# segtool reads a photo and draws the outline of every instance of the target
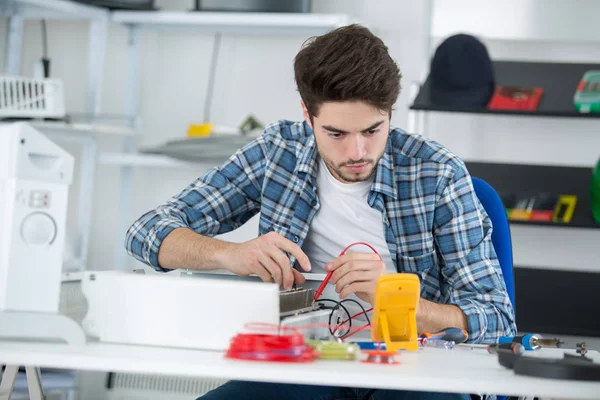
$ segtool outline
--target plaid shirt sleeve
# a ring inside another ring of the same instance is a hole
[[[238,151],[221,167],[214,168],[188,186],[183,191],[155,209],[141,216],[127,231],[125,245],[127,252],[136,259],[149,265],[161,272],[169,271],[158,264],[158,252],[164,238],[176,228],[188,228],[203,235],[212,236],[232,231],[243,224],[258,212],[260,208],[261,187],[264,171],[266,149],[264,137],[260,137],[248,144]]]
[[[469,175],[463,163],[461,168],[455,169],[452,177],[447,181],[437,201],[434,224],[437,245],[442,259],[442,274],[450,288],[449,304],[455,304],[463,311],[468,320],[469,342],[476,343],[495,343],[499,336],[516,336],[515,314],[506,290],[505,284],[495,251],[491,242],[492,224],[477,198]]]

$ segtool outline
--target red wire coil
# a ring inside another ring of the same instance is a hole
[[[230,346],[225,355],[227,358],[260,361],[291,362],[311,362],[317,357],[317,353],[305,342],[304,335],[294,330],[292,334],[243,333],[236,335],[232,340]],[[273,328],[285,328],[283,327],[270,327]]]

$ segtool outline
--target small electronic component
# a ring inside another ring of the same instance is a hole
[[[318,354],[318,359],[331,360],[356,360],[360,353],[360,348],[357,344],[351,343],[346,343],[334,340],[308,340],[307,344],[311,346]]]
[[[585,342],[581,342],[583,343],[577,343],[577,349],[576,351],[578,355],[585,356],[587,353],[587,346]]]
[[[397,352],[380,350],[374,350],[370,351],[363,351],[363,354],[367,354],[367,358],[361,362],[372,364],[399,364],[399,361],[397,360],[398,354]]]

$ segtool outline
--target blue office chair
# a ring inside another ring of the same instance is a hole
[[[492,237],[492,242],[497,255],[504,279],[508,295],[515,310],[515,304],[512,243],[510,229],[508,220],[504,206],[500,197],[493,187],[480,178],[472,177],[472,181],[475,192],[480,202],[492,221],[493,228]],[[509,396],[502,396],[498,395],[497,400],[507,400]]]
[[[472,177],[472,181],[475,192],[480,202],[492,221],[493,226],[492,241],[495,251],[496,251],[510,300],[515,310],[515,290],[513,268],[513,258],[511,236],[509,224],[505,209],[501,199],[497,192],[486,182],[480,178]]]

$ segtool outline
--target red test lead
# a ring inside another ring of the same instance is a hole
[[[325,288],[329,281],[332,275],[333,271],[329,271],[324,279],[321,284],[316,291],[314,297],[314,301],[317,301],[320,297]],[[364,245],[368,247],[381,259],[381,257],[374,247],[369,244],[365,242],[355,242],[346,247],[340,254],[339,257],[345,254],[347,250],[356,245]]]

